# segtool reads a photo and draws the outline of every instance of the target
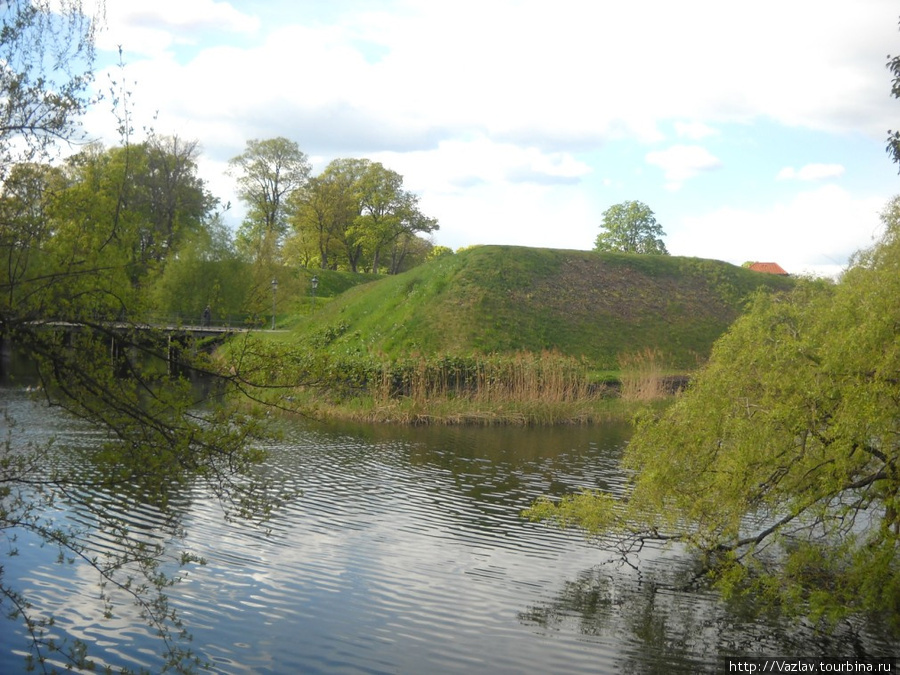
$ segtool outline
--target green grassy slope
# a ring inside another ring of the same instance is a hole
[[[672,368],[693,368],[738,314],[746,297],[761,286],[784,290],[793,283],[790,279],[758,273],[719,261],[685,257],[649,256],[507,246],[480,246],[451,255],[396,276],[351,288],[298,323],[295,336],[329,336],[316,342],[324,348],[344,352],[382,353],[393,358],[415,354],[448,354],[459,355],[552,349],[577,357],[585,356],[600,369],[615,369],[618,355],[650,348],[659,350]]]

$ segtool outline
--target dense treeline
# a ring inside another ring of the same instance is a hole
[[[120,277],[122,297],[101,299],[91,310],[98,318],[135,313],[134,292],[141,292],[141,310],[157,316],[195,321],[208,305],[217,320],[237,322],[258,321],[271,309],[271,280],[277,279],[286,291],[300,292],[295,282],[298,267],[394,274],[424,261],[434,246],[420,236],[438,229],[436,221],[421,214],[416,196],[404,189],[401,175],[366,159],[336,159],[318,176],[311,177],[308,161],[295,143],[282,138],[249,142],[246,151],[230,163],[248,213],[235,235],[225,224],[220,200],[212,195],[198,173],[199,144],[173,136],[152,136],[144,142],[109,148],[91,144],[59,165],[28,162],[13,163],[5,173],[0,198],[0,219],[13,299],[28,291],[17,281],[38,274],[52,274],[62,266],[86,263],[82,255],[94,258]],[[59,304],[49,303],[44,306],[59,312]]]
[[[306,190],[295,192],[291,199],[293,235],[290,241],[294,254],[310,264],[315,256],[320,267],[334,269],[344,266],[354,272],[364,269],[377,274],[385,265],[390,274],[395,274],[422,260],[430,247],[418,234],[428,234],[438,229],[437,221],[424,215],[419,208],[417,196],[403,188],[402,176],[378,163],[363,159],[336,159],[318,176],[311,179]]]
[[[301,266],[377,273],[385,268],[392,275],[422,261],[432,245],[418,235],[431,233],[438,229],[437,221],[424,215],[420,210],[417,196],[403,187],[403,176],[369,159],[334,159],[319,175],[311,177],[308,158],[295,143],[282,137],[261,141],[250,140],[244,152],[231,160],[230,166],[239,186],[239,195],[248,207],[248,213],[238,232],[237,241],[238,249],[246,259],[258,262],[282,262]]]

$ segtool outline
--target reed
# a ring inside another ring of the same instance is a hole
[[[594,371],[594,364],[553,351],[484,355],[427,357],[419,355],[395,361],[383,355],[345,353],[339,356],[265,343],[241,354],[243,366],[252,371],[257,367],[281,387],[254,392],[255,400],[271,399],[285,412],[295,411],[306,416],[362,421],[413,424],[523,425],[594,424],[629,418],[639,407],[667,399],[661,356],[656,351],[646,350],[622,356],[619,387],[613,378],[615,373]]]
[[[667,396],[665,384],[665,370],[662,355],[657,349],[646,348],[640,351],[622,354],[618,357],[620,372],[619,378],[621,385],[620,395],[625,401],[646,403],[658,400]]]
[[[363,397],[354,400],[318,406],[315,413],[320,417],[361,422],[418,425],[520,426],[586,425],[599,424],[613,420],[631,419],[635,409],[623,407],[617,397],[562,403],[519,402],[491,406],[469,399],[455,399],[433,400],[424,405],[410,399],[395,399],[385,403],[377,404],[370,398]]]
[[[587,363],[555,352],[548,351],[537,354],[528,352],[475,358],[442,357],[435,359],[420,357],[406,361],[382,364],[379,378],[371,384],[369,391],[378,405],[400,398],[408,399],[418,404],[432,405],[441,400],[465,400],[477,403],[495,405],[516,402],[556,403],[589,400],[602,394],[603,388],[592,384]]]
[[[594,383],[588,362],[550,351],[536,353],[523,352],[507,355],[468,357],[409,358],[400,362],[384,360],[377,366],[367,365],[366,385],[350,395],[337,395],[318,411],[324,415],[364,421],[413,424],[528,425],[577,424],[597,423],[610,419],[609,409],[614,400],[605,385]]]

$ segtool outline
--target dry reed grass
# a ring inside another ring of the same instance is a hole
[[[366,422],[417,425],[442,424],[484,426],[507,425],[541,426],[564,424],[596,424],[630,418],[635,405],[664,395],[660,355],[649,351],[622,358],[624,364],[622,396],[612,396],[610,388],[598,382],[587,361],[548,351],[537,354],[528,352],[458,359],[450,357],[435,358],[415,357],[400,363],[387,361],[371,370],[367,385],[351,394],[339,392],[317,407],[319,416]]]
[[[554,352],[531,353],[524,352],[506,356],[493,356],[462,368],[457,363],[436,362],[421,358],[405,369],[398,386],[396,371],[387,367],[383,368],[381,378],[371,389],[374,400],[380,405],[401,397],[422,405],[433,405],[436,401],[464,399],[469,402],[494,406],[513,403],[529,403],[550,404],[589,400],[599,397],[602,392],[590,383],[590,374],[586,363]]]
[[[657,349],[646,348],[641,351],[623,354],[618,357],[620,371],[621,395],[622,399],[631,402],[649,402],[658,400],[667,396],[665,384],[665,372],[662,355]]]

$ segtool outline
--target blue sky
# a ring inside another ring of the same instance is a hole
[[[420,195],[422,209],[441,223],[434,243],[454,248],[476,244],[506,244],[591,249],[606,208],[636,198],[654,209],[671,253],[720,259],[739,264],[747,260],[776,261],[793,273],[835,274],[880,231],[879,212],[899,188],[897,169],[883,152],[886,131],[900,127],[900,101],[891,99],[887,55],[900,53],[899,6],[895,0],[759,0],[749,3],[696,0],[583,1],[579,0],[454,0],[281,0],[220,2],[216,0],[107,0],[105,29],[100,38],[101,67],[112,69],[122,45],[137,125],[151,124],[157,132],[198,140],[203,148],[201,171],[215,195],[235,205],[228,216],[235,225],[243,215],[226,164],[249,140],[284,136],[297,142],[318,171],[336,157],[367,157],[403,174],[406,187]],[[115,144],[109,112],[100,106],[85,120],[91,134]]]

